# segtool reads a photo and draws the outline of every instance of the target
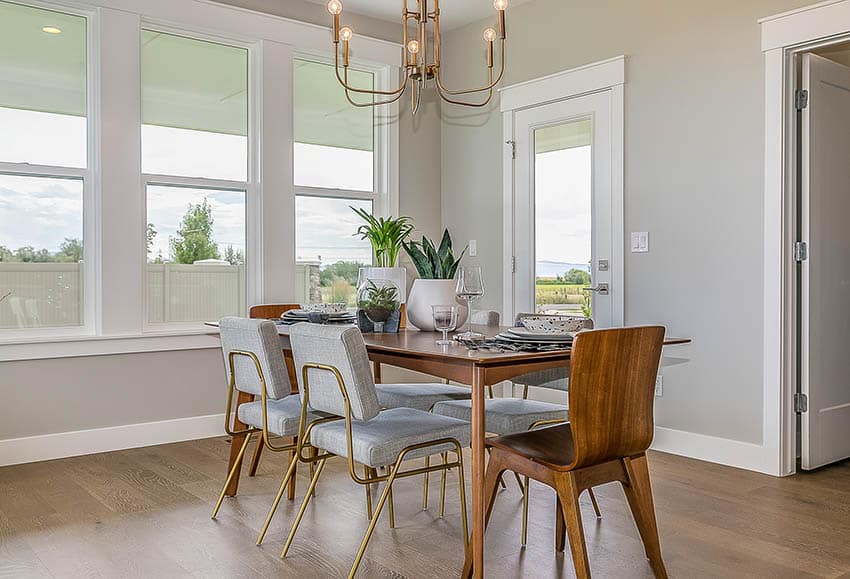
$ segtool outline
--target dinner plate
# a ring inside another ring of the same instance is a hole
[[[513,335],[529,339],[554,340],[572,340],[574,336],[574,332],[535,332],[523,327],[516,327],[514,328],[510,328],[506,331],[512,335]]]
[[[572,344],[572,337],[560,337],[554,338],[551,336],[544,338],[533,338],[515,335],[508,333],[500,333],[494,338],[498,340],[502,340],[514,343],[533,344],[539,343],[544,344]]]

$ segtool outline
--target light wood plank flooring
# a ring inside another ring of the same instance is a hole
[[[283,457],[265,453],[258,476],[243,479],[238,498],[226,500],[217,522],[208,517],[223,480],[228,440],[217,438],[39,463],[0,468],[0,577],[337,577],[345,576],[366,526],[364,490],[349,480],[344,462],[338,458],[328,465],[288,558],[277,558],[298,503],[284,502],[262,548],[253,543],[284,469]],[[663,551],[670,577],[850,577],[850,461],[813,473],[780,479],[653,452],[650,464]],[[446,518],[437,518],[438,476],[433,476],[431,510],[422,512],[420,502],[421,479],[405,479],[396,486],[396,530],[381,520],[360,572],[361,577],[455,577],[462,564],[459,506],[454,476],[450,476]],[[554,494],[540,485],[532,486],[531,523],[528,548],[519,547],[521,501],[516,482],[509,476],[508,487],[500,493],[487,537],[487,577],[572,577],[570,554],[555,554],[553,546]],[[604,518],[597,522],[585,497],[584,522],[594,577],[639,578],[652,576],[619,485],[606,485],[597,491]],[[306,486],[303,469],[299,479],[299,501]]]

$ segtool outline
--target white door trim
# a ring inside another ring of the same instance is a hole
[[[503,319],[511,321],[514,317],[514,277],[513,273],[514,239],[514,165],[513,150],[515,113],[523,109],[596,92],[611,91],[612,106],[611,131],[612,142],[611,164],[612,220],[612,263],[618,265],[612,272],[612,287],[624,289],[624,105],[625,55],[613,58],[508,86],[500,89],[500,106],[503,117],[503,139],[505,143],[503,165]],[[624,293],[622,289],[613,295],[614,325],[622,325],[624,321]]]
[[[793,109],[793,72],[790,67],[792,54],[812,44],[819,43],[850,33],[850,0],[831,0],[760,20],[765,72],[764,244],[763,427],[762,450],[769,473],[781,476],[795,473],[796,467],[796,418],[793,407],[795,366],[794,331],[793,257],[792,253],[794,208],[793,199],[794,170],[792,161]]]

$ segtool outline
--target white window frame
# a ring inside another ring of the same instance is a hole
[[[249,61],[249,89],[255,89],[249,108],[249,181],[257,190],[246,192],[246,293],[249,303],[290,301],[294,295],[295,234],[295,195],[292,166],[292,58],[296,54],[309,58],[332,55],[333,46],[329,28],[203,0],[55,0],[14,0],[22,4],[86,16],[88,52],[87,102],[89,163],[84,176],[85,326],[23,333],[0,331],[0,361],[191,349],[215,347],[209,328],[166,325],[146,326],[145,265],[146,206],[143,186],[149,181],[173,183],[179,179],[169,176],[141,176],[141,119],[140,36],[142,27],[254,49]],[[382,134],[376,141],[375,159],[382,164],[376,172],[376,215],[398,212],[398,106],[383,107],[391,122],[375,124]],[[373,69],[384,87],[399,74],[402,53],[400,44],[358,36],[355,42],[357,66]],[[46,174],[42,167],[2,164],[0,169],[20,174]],[[212,186],[234,185],[211,180]],[[263,260],[266,249],[272,258]]]
[[[98,265],[99,230],[96,226],[98,208],[96,192],[95,163],[97,147],[97,136],[95,123],[98,106],[97,100],[99,80],[97,55],[99,51],[97,34],[98,24],[96,11],[64,4],[33,0],[19,3],[27,6],[86,18],[86,168],[79,168],[0,161],[0,174],[31,177],[78,179],[82,181],[83,260],[83,291],[81,295],[83,312],[81,326],[49,326],[0,330],[0,341],[20,341],[94,335],[96,331],[97,290],[99,286]]]
[[[241,192],[245,194],[245,292],[246,302],[243,306],[246,314],[250,304],[259,302],[260,296],[257,272],[262,270],[262,256],[255,250],[258,246],[257,238],[261,231],[261,224],[259,220],[260,192],[258,181],[259,165],[257,158],[259,147],[257,132],[259,100],[257,96],[259,88],[257,80],[258,43],[173,26],[142,18],[139,32],[146,30],[201,41],[214,43],[246,50],[248,63],[247,86],[247,158],[246,181],[147,173],[141,172],[141,189],[144,217],[140,233],[147,242],[147,186],[159,186]],[[142,294],[144,315],[143,322],[143,333],[156,333],[164,331],[191,331],[203,330],[203,321],[193,322],[174,322],[150,323],[147,309],[149,284],[147,278],[147,251],[142,266]]]

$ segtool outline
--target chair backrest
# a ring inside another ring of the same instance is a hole
[[[496,326],[500,326],[500,312],[493,310],[479,310],[477,311],[473,311],[470,319],[472,324],[477,325]]]
[[[570,419],[575,455],[574,468],[598,464],[618,458],[640,454],[650,446],[654,433],[653,405],[654,401],[654,387],[660,360],[665,330],[662,326],[636,327],[599,330],[580,333],[575,339],[571,359],[569,399]]]
[[[259,305],[254,305],[249,308],[249,318],[261,318],[266,319],[279,318],[287,311],[301,308],[299,304],[257,304]]]
[[[370,420],[379,414],[380,408],[366,348],[361,331],[355,327],[299,323],[290,327],[290,340],[299,383],[303,380],[303,365],[313,363],[335,367],[342,377],[349,399],[352,417],[357,420]],[[331,372],[308,367],[309,393],[309,405],[311,409],[339,416],[345,416],[345,404],[336,378]]]
[[[234,350],[254,353],[258,359],[265,379],[267,395],[275,399],[283,398],[291,393],[291,386],[279,336],[275,325],[272,321],[235,317],[226,317],[219,320],[220,333],[226,371],[230,373],[229,353]],[[256,395],[262,395],[261,383],[253,360],[243,355],[234,355],[235,388],[240,391]]]

